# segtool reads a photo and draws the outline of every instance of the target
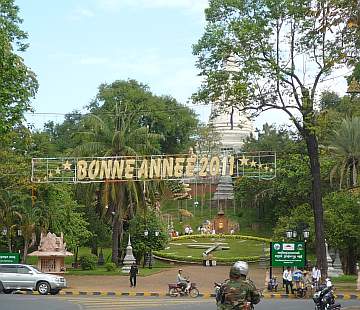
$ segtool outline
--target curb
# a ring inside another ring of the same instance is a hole
[[[66,296],[105,296],[112,297],[110,296],[123,297],[170,297],[169,293],[149,292],[124,292],[102,291],[74,291],[64,290],[59,292],[59,295]],[[293,295],[283,294],[273,294],[265,293],[262,298],[269,299],[300,299]],[[360,294],[339,294],[341,293],[335,295],[336,299],[343,300],[360,300]],[[200,293],[198,298],[215,298],[215,293]],[[39,292],[27,291],[26,294],[31,295],[39,295]]]

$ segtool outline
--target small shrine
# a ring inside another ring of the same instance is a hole
[[[136,262],[136,260],[133,254],[133,249],[131,244],[130,235],[129,233],[128,244],[126,248],[126,252],[125,256],[123,260],[123,264],[122,271],[124,273],[129,273],[131,268],[131,265]]]
[[[229,233],[229,220],[225,215],[223,210],[221,209],[220,209],[213,221],[213,227],[217,234],[222,234]]]
[[[62,232],[59,238],[56,234],[49,233],[47,234],[41,233],[41,237],[39,246],[37,251],[30,253],[29,256],[34,256],[38,257],[38,262],[37,266],[39,270],[45,273],[51,273],[60,274],[65,272],[65,257],[74,255],[66,250],[66,244],[63,240],[63,236]]]

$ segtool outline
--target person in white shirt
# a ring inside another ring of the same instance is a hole
[[[317,288],[318,284],[319,286],[321,275],[321,273],[320,268],[319,270],[317,266],[314,266],[312,270],[312,283],[313,287]]]
[[[288,267],[284,270],[283,275],[283,279],[286,289],[286,294],[289,294],[289,287],[290,285],[291,293],[294,294],[292,280],[292,272],[290,267]]]
[[[189,230],[190,230],[189,226],[186,226],[184,230],[186,236],[187,235],[189,234]]]

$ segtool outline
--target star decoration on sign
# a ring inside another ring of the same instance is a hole
[[[265,169],[266,172],[267,170],[268,172],[269,168],[266,164]]]
[[[249,159],[247,158],[245,158],[244,154],[240,160],[241,164],[241,166],[247,166],[248,164]]]
[[[62,165],[64,166],[64,170],[66,171],[70,171],[71,169],[71,165],[67,159],[66,162],[63,164]]]
[[[250,163],[251,168],[252,167],[256,167],[256,161],[255,163],[254,158]]]
[[[263,166],[263,164],[259,163],[258,166],[258,167],[260,170]]]
[[[52,178],[53,176],[53,174],[51,170],[48,175],[49,178]]]
[[[57,169],[55,171],[56,174],[60,174],[61,172],[59,167],[57,167]]]

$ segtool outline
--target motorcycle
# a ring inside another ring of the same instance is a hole
[[[180,284],[176,284],[173,283],[169,284],[168,283],[168,288],[169,296],[173,297],[182,296],[189,296],[193,298],[195,298],[199,296],[199,291],[196,286],[196,283],[190,283],[190,287],[189,288],[184,290],[182,286]]]
[[[315,310],[339,310],[341,309],[341,305],[335,303],[335,297],[334,292],[332,286],[325,286],[323,285],[319,287],[318,291],[315,292],[313,296],[313,300],[315,304]]]

